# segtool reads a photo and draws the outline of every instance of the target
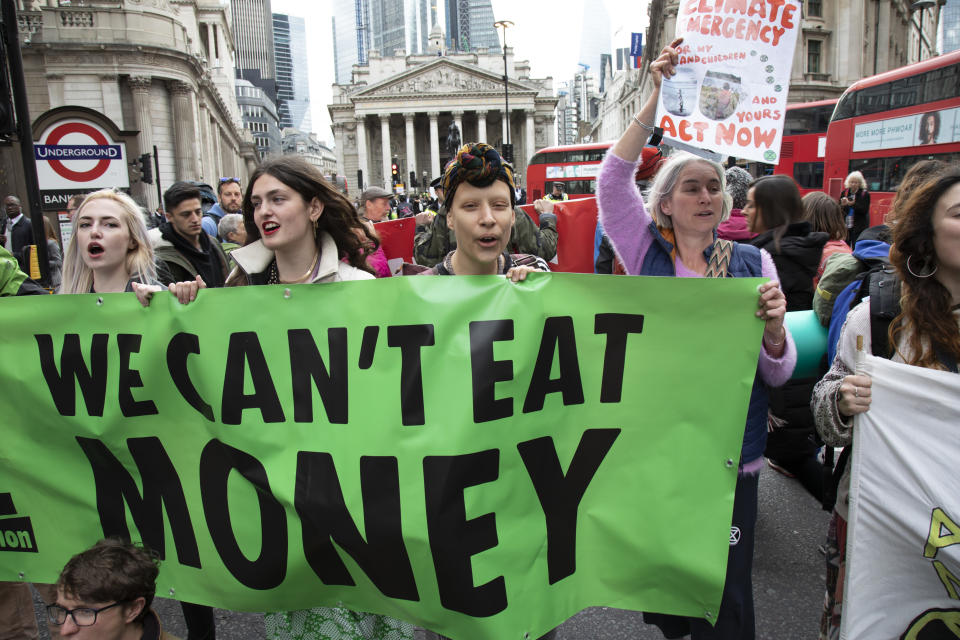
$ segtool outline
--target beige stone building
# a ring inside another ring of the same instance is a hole
[[[859,79],[937,55],[936,40],[941,0],[936,0],[931,7],[912,9],[915,2],[908,0],[802,0],[803,7],[801,29],[797,40],[788,99],[790,103],[809,102],[839,97],[848,86]],[[607,140],[619,137],[652,89],[646,85],[646,73],[626,71],[613,78],[605,95],[600,118],[593,123],[593,139]],[[643,71],[675,34],[679,0],[650,0],[648,10],[650,26],[645,37]]]
[[[426,55],[407,55],[402,51],[391,57],[381,57],[371,50],[367,65],[354,65],[351,84],[334,86],[333,101],[329,107],[335,139],[338,173],[346,176],[351,186],[356,184],[358,170],[363,171],[363,184],[390,187],[392,158],[397,158],[403,183],[407,183],[411,172],[416,173],[419,189],[440,173],[441,167],[450,156],[446,143],[451,126],[456,124],[462,142],[485,141],[500,150],[507,137],[504,107],[503,56],[484,51],[437,55],[442,37],[436,27],[431,36],[433,53]],[[528,61],[514,61],[512,49],[507,48],[507,63],[509,71],[510,140],[514,149],[514,165],[523,174],[528,161],[537,149],[554,143],[556,99],[553,95],[552,78],[532,79]]]
[[[47,111],[65,106],[89,108],[111,120],[119,129],[136,132],[136,148],[127,148],[128,159],[158,148],[160,181],[164,188],[179,179],[195,179],[214,184],[218,176],[248,176],[257,158],[251,134],[243,129],[235,95],[233,75],[233,50],[228,3],[217,0],[89,0],[66,2],[59,0],[18,0],[19,29],[30,113],[34,121]],[[132,195],[151,208],[157,205],[156,187],[131,181]],[[18,156],[3,148],[4,162],[17,162]]]

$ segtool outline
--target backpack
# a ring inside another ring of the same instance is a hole
[[[824,327],[830,327],[833,311],[838,297],[850,283],[863,273],[879,265],[888,264],[888,259],[874,258],[862,260],[852,254],[844,253],[835,253],[828,258],[822,275],[815,290],[813,300],[813,310]]]

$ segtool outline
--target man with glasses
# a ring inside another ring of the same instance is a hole
[[[158,617],[151,607],[155,592],[158,569],[156,562],[147,551],[130,543],[108,538],[99,542],[92,548],[74,556],[63,569],[58,580],[56,602],[47,606],[47,614],[52,623],[60,627],[60,635],[85,640],[178,640],[163,630]]]
[[[221,177],[217,186],[218,197],[218,203],[214,204],[204,215],[202,221],[202,228],[209,235],[222,241],[224,240],[218,236],[218,225],[221,218],[228,213],[241,213],[243,195],[240,185],[240,179],[236,177]]]

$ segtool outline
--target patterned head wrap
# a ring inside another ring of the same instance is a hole
[[[456,189],[461,183],[466,182],[477,187],[487,187],[497,180],[503,180],[510,188],[511,206],[515,205],[515,187],[513,167],[507,162],[503,160],[497,151],[491,146],[485,143],[469,143],[463,145],[457,153],[456,157],[446,166],[442,180],[446,207],[450,209]]]

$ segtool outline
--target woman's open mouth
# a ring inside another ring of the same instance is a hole
[[[91,242],[93,243],[88,244],[87,251],[90,256],[98,256],[103,254],[105,250],[104,250],[103,246],[95,242]]]
[[[273,235],[280,227],[279,223],[273,222],[267,222],[262,225],[263,236],[268,236]]]
[[[496,248],[498,241],[498,237],[491,235],[485,235],[477,238],[476,242],[482,247],[487,248]]]

